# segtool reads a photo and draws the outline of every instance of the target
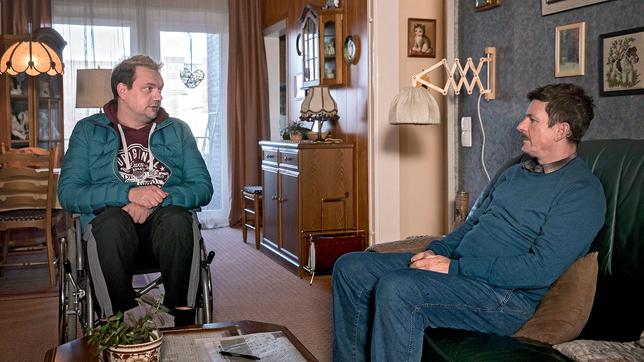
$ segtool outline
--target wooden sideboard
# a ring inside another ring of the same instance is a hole
[[[351,229],[355,229],[355,195],[353,175],[353,145],[342,143],[322,143],[283,141],[260,141],[260,145],[263,153],[262,168],[263,190],[263,235],[260,249],[289,269],[301,276],[304,272],[303,267],[308,263],[308,243],[306,236],[310,233]]]

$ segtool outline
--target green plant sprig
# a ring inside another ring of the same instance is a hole
[[[298,132],[304,134],[310,130],[309,128],[305,127],[301,124],[301,123],[295,122],[290,124],[286,127],[286,131],[291,132]]]
[[[170,310],[161,303],[163,296],[160,296],[156,299],[135,298],[138,304],[145,307],[145,314],[137,319],[131,312],[127,312],[127,319],[126,321],[124,313],[119,311],[117,314],[107,318],[104,323],[97,327],[89,338],[89,342],[97,348],[97,355],[101,357],[105,350],[113,346],[120,345],[128,345],[147,342],[155,339],[153,332],[158,328],[153,318],[161,312],[166,313]],[[160,314],[159,317],[163,320]]]

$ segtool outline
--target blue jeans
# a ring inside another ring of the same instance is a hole
[[[530,299],[520,290],[498,288],[481,281],[459,276],[409,268],[408,263],[413,254],[403,253],[354,252],[346,254],[337,260],[333,272],[333,359],[338,362],[353,361],[421,361],[424,330],[428,327],[444,327],[493,333],[501,335],[510,335],[520,328],[533,314],[538,303]]]

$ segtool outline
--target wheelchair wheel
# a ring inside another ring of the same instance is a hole
[[[197,295],[196,310],[197,324],[213,323],[213,310],[212,289],[209,266],[207,264],[205,270],[202,266],[200,273],[201,273],[199,289]]]
[[[215,255],[214,250],[207,253],[204,245],[203,238],[200,240],[201,248],[200,279],[196,303],[196,323],[198,324],[213,323],[213,295],[210,269],[210,265]]]
[[[90,278],[85,269],[85,259],[82,245],[79,221],[77,217],[73,221],[73,226],[68,228],[67,237],[60,240],[59,293],[58,334],[60,344],[65,343],[84,335],[90,334],[94,326],[94,310]],[[80,324],[81,331],[77,330]]]
[[[60,249],[59,256],[60,260],[59,267],[59,300],[58,323],[58,330],[59,344],[66,343],[77,338],[77,319],[78,315],[76,311],[75,294],[75,288],[66,271],[65,263],[69,263],[69,255],[74,255],[74,252],[69,248],[75,248],[75,243],[73,237],[73,229],[71,232],[72,241],[69,243],[70,231],[69,229],[67,237],[60,240]]]

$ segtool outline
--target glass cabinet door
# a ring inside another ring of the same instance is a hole
[[[321,66],[322,76],[321,84],[331,86],[344,84],[344,64],[342,60],[342,37],[343,31],[342,26],[343,14],[335,10],[328,10],[320,14],[320,30],[323,39],[322,50],[323,54]]]
[[[319,71],[320,67],[319,52],[319,41],[318,24],[312,13],[305,17],[302,33],[302,38],[303,74],[303,84],[305,87],[319,85],[320,78]]]
[[[63,140],[62,131],[63,126],[61,120],[62,104],[60,84],[60,76],[54,76],[40,75],[35,80],[36,87],[35,98],[37,98],[35,112],[36,124],[38,128],[38,147],[46,149],[52,149],[62,145]]]
[[[9,81],[9,92],[10,144],[10,148],[15,148],[28,147],[30,143],[31,131],[32,128],[30,122],[31,114],[29,104],[29,93],[31,83],[25,73],[20,75],[8,77]]]
[[[335,21],[325,21],[322,26],[323,31],[324,49],[323,47],[324,55],[324,67],[323,80],[335,80],[336,76],[336,72],[337,66],[335,61],[336,55],[336,42]]]

